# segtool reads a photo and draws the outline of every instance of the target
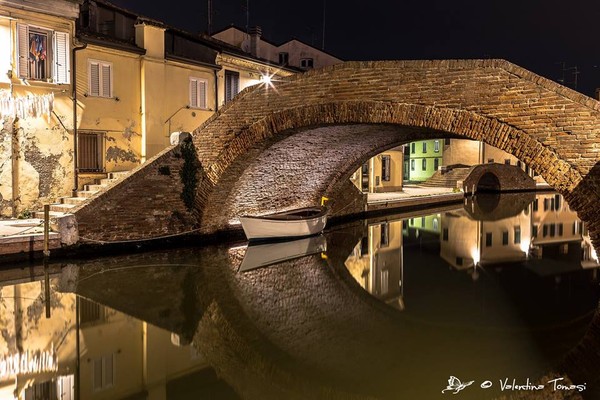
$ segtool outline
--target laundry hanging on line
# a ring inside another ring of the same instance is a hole
[[[8,92],[0,92],[0,117],[17,117],[20,119],[33,118],[45,116],[49,122],[53,109],[54,97],[53,93],[41,95],[30,95],[22,97],[14,97]]]

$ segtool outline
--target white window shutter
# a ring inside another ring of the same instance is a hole
[[[28,25],[19,24],[17,25],[18,35],[17,33],[18,47],[17,61],[18,69],[18,76],[21,78],[28,78],[28,68],[29,60],[28,62],[29,52],[29,44]]]
[[[100,96],[100,67],[98,63],[89,63],[89,96]]]
[[[204,109],[206,108],[206,81],[198,81],[198,104],[197,106]]]
[[[69,65],[69,37],[67,33],[61,32],[55,32],[54,37],[54,58],[55,62],[54,77],[54,83],[69,83],[70,66]]]
[[[101,75],[102,79],[102,94],[100,94],[104,97],[112,97],[112,92],[111,65],[109,64],[103,64],[102,67],[102,71]]]
[[[198,81],[194,79],[190,79],[190,107],[194,107],[194,108],[198,107]]]

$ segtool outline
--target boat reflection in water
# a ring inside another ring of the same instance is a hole
[[[262,267],[271,265],[317,253],[325,252],[327,248],[326,238],[322,235],[318,235],[290,241],[263,243],[251,243],[246,246],[246,250],[243,261],[240,266],[239,272],[243,272]]]
[[[501,201],[483,216],[473,214],[473,204],[432,214],[356,222],[318,236],[292,242],[255,246],[184,248],[81,261],[28,270],[0,271],[0,398],[13,399],[227,399],[299,399],[342,398],[419,399],[440,398],[450,375],[478,382],[460,393],[460,399],[496,398],[503,395],[496,386],[483,392],[478,386],[485,380],[536,378],[559,367],[566,377],[573,369],[561,363],[566,353],[582,341],[598,302],[597,260],[582,225],[559,197],[544,193],[516,214],[501,212]],[[585,394],[591,399],[600,392],[592,376],[580,378],[588,384]],[[35,362],[7,367],[17,357]],[[327,258],[320,254],[327,246]]]

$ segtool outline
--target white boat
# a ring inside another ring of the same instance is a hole
[[[291,260],[326,251],[327,247],[326,238],[322,235],[317,235],[290,241],[248,244],[242,263],[239,268],[239,272],[243,272]]]
[[[327,219],[327,209],[324,207],[308,207],[306,208],[296,209],[284,212],[261,216],[243,216],[239,218],[247,238],[250,240],[287,238],[309,236],[322,232],[325,227]]]

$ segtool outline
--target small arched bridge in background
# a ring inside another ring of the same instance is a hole
[[[357,191],[347,178],[367,159],[385,150],[411,141],[447,137],[480,140],[515,156],[538,173],[559,192],[589,225],[594,242],[599,244],[600,230],[596,213],[600,183],[600,103],[590,98],[503,60],[442,60],[438,61],[403,61],[349,62],[293,76],[285,81],[259,85],[245,90],[192,134],[193,142],[167,148],[120,183],[97,195],[75,211],[81,236],[98,240],[136,239],[179,233],[197,229],[206,235],[235,228],[240,214],[262,214],[315,204],[322,195],[333,198],[332,215],[343,215],[362,211]]]

